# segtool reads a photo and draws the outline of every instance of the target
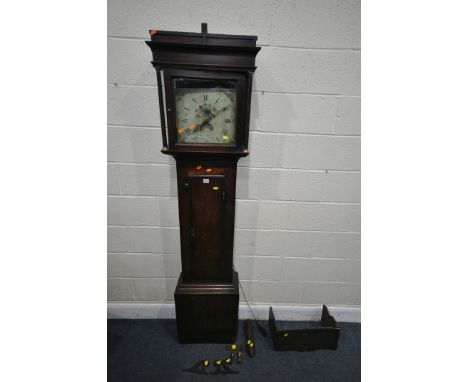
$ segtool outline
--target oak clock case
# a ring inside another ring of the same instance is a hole
[[[172,156],[176,159],[182,269],[174,295],[176,310],[177,329],[179,342],[236,342],[239,298],[238,275],[233,269],[233,251],[237,162],[239,158],[248,155],[248,139],[252,82],[252,77],[255,70],[255,57],[260,48],[256,46],[257,36],[208,34],[206,24],[202,24],[202,33],[159,31],[150,31],[151,41],[146,42],[151,49],[157,77],[163,148],[162,153]]]

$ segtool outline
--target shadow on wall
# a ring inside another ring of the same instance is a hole
[[[259,194],[259,184],[264,178],[258,176],[258,167],[276,167],[280,167],[286,153],[288,149],[284,145],[285,140],[279,139],[277,135],[254,134],[258,131],[269,130],[261,126],[262,121],[263,103],[264,92],[259,88],[255,76],[254,81],[253,88],[258,96],[252,96],[252,112],[250,120],[249,146],[250,156],[239,159],[238,166],[238,176],[236,196],[236,205],[239,199],[256,200],[260,201],[261,197]],[[254,252],[245,256],[252,256],[247,263],[249,265],[238,269],[239,275],[239,279],[247,281],[242,283],[243,289],[249,301],[263,302],[254,298],[253,293],[254,293],[252,280],[256,279],[255,275],[260,274],[263,266],[262,262],[264,259],[258,257],[254,257]],[[270,194],[277,195],[278,193],[280,178],[274,176],[279,172],[273,170],[268,178],[268,186]],[[250,220],[248,226],[254,229],[260,225],[261,217],[258,215],[261,213],[259,203],[249,215]],[[275,79],[263,68],[259,67],[257,71],[262,71],[262,76],[267,79],[266,83],[276,84]],[[254,250],[256,248],[257,232],[253,230],[252,234],[249,238],[250,242],[248,246]],[[285,110],[292,109],[290,102],[286,100],[283,106]],[[263,164],[256,159],[260,156],[270,162],[270,164]],[[240,296],[240,302],[245,302],[245,299],[241,291]],[[265,137],[274,137],[273,142],[269,139],[264,141]],[[234,255],[234,263],[236,259],[238,255]],[[263,51],[260,51],[257,57],[261,55]],[[234,253],[236,253],[236,248],[234,245]],[[238,208],[235,209],[237,214]]]
[[[162,145],[157,87],[125,86],[113,85],[119,92],[119,103],[111,112],[118,117],[117,122],[128,127],[123,130],[125,145],[121,148],[121,152],[125,152],[123,161],[132,165],[120,164],[118,168],[125,168],[125,189],[119,194],[141,197],[148,197],[152,199],[156,213],[150,224],[150,232],[154,236],[147,254],[153,256],[161,258],[154,263],[160,268],[150,273],[153,277],[143,278],[146,282],[139,280],[138,289],[144,296],[154,296],[146,302],[171,302],[181,267],[180,262],[180,244],[178,223],[177,186],[177,177],[175,161],[172,157],[161,153]],[[148,60],[140,64],[149,67],[154,71],[148,55]],[[145,81],[146,75],[142,74],[135,82]]]

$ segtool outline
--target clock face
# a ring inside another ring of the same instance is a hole
[[[175,106],[177,137],[178,143],[193,144],[224,144],[231,145],[235,144],[236,122],[236,89],[234,81],[218,80],[211,80],[184,78],[174,79]]]

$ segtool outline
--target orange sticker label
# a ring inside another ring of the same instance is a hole
[[[195,168],[198,170],[202,169],[202,167],[203,166],[199,165]]]
[[[184,128],[179,128],[178,131],[179,135],[183,135],[185,132]]]
[[[197,126],[193,123],[189,125],[188,124],[188,128],[191,130],[192,130]]]
[[[209,168],[205,170],[207,171],[205,172],[209,172],[208,173],[213,171],[211,170],[213,169]]]

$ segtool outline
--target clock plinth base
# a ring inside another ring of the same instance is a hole
[[[232,283],[211,282],[183,282],[181,273],[174,295],[175,299],[178,339],[180,343],[235,343],[237,334],[239,297],[238,277],[237,272],[233,272],[233,279]]]

